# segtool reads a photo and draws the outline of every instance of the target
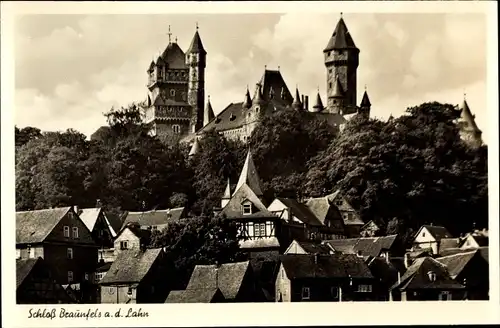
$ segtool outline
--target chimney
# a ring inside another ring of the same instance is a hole
[[[310,110],[308,108],[308,96],[305,96],[304,109],[306,111]]]
[[[102,200],[98,199],[96,201],[96,208],[100,208],[102,205],[101,201]]]
[[[76,204],[74,207],[74,211],[78,216],[79,212],[79,208]]]

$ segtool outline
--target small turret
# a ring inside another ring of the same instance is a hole
[[[221,204],[221,208],[224,208],[227,204],[231,198],[231,191],[230,180],[228,177],[227,184],[227,185],[225,189],[224,193],[222,197]]]
[[[188,155],[190,157],[195,155],[199,152],[200,148],[199,141],[198,143],[198,138],[195,138],[192,146],[190,151]]]
[[[358,109],[358,114],[364,115],[364,116],[368,118],[370,116],[371,102],[370,102],[365,86],[365,91],[363,95],[359,110]]]
[[[247,88],[244,101],[242,106],[246,109],[250,108],[252,106],[252,102],[248,88],[248,85]]]
[[[260,83],[257,83],[256,88],[256,93],[254,98],[252,101],[252,105],[262,105],[264,102],[264,98],[262,92],[262,87]]]
[[[313,108],[313,112],[319,112],[323,110],[324,109],[323,105],[319,91],[318,91],[315,104],[314,104]]]
[[[204,121],[203,125],[205,126],[206,125],[211,121],[213,120],[215,116],[210,102],[210,96],[208,96],[208,98],[204,113]]]
[[[300,111],[303,109],[303,106],[301,102],[301,98],[300,94],[298,90],[298,87],[296,87],[296,94],[294,100],[292,104],[292,108],[295,110]]]
[[[478,147],[482,145],[482,131],[478,127],[475,121],[475,117],[472,113],[464,96],[463,103],[459,107],[460,113],[460,117],[458,121],[458,126],[459,124],[461,138],[472,147]]]

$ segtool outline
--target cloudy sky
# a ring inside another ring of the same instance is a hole
[[[113,106],[123,105],[146,98],[147,66],[168,44],[167,30],[169,25],[181,48],[187,50],[198,22],[203,43],[208,53],[206,73],[206,95],[210,95],[214,111],[218,112],[231,102],[241,101],[247,84],[253,89],[263,72],[265,65],[273,70],[279,67],[290,90],[298,84],[301,93],[313,96],[318,86],[324,99],[326,79],[322,52],[339,18],[339,12],[321,14],[310,13],[270,14],[134,15],[30,15],[19,17],[15,22],[15,122],[19,127],[35,126],[45,130],[64,130],[71,127],[88,135],[106,122],[102,114]],[[450,14],[361,14],[348,13],[344,18],[355,43],[361,51],[358,72],[358,99],[360,100],[366,84],[372,104],[372,116],[387,118],[391,113],[396,116],[404,112],[406,107],[433,100],[457,104],[462,101],[464,92],[480,127],[487,137],[486,84],[486,53],[487,29],[485,16],[481,14],[462,13]]]

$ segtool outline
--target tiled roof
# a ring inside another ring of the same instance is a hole
[[[324,241],[330,244],[334,249],[341,252],[344,250],[348,253],[352,252],[356,253],[360,252],[360,255],[365,256],[370,256],[375,257],[379,256],[382,251],[391,249],[398,235],[389,235],[391,236],[375,237],[370,237],[354,238],[344,239],[330,240]]]
[[[391,289],[396,288],[400,290],[415,289],[461,289],[465,287],[457,283],[451,278],[445,265],[444,265],[430,257],[417,258],[401,278],[401,282],[394,285]],[[432,272],[436,274],[436,280],[431,282],[428,272]]]
[[[349,220],[349,217],[343,217],[344,223],[346,225],[364,225],[364,223],[359,216],[352,206],[347,200],[341,193],[339,189],[333,193],[329,195],[326,196],[330,203],[335,205],[341,212],[348,212],[352,213],[352,216]],[[342,205],[338,205],[334,202],[337,200],[342,200]]]
[[[361,107],[370,107],[371,105],[371,103],[368,96],[367,91],[365,91],[363,95],[362,100],[360,106]]]
[[[440,247],[440,252],[445,249],[455,248],[460,246],[461,242],[460,238],[442,238],[440,242],[439,249]]]
[[[241,171],[237,185],[235,191],[238,191],[240,187],[242,187],[245,183],[258,197],[263,195],[260,178],[258,174],[254,163],[252,157],[251,151],[249,149],[245,160],[244,165]]]
[[[39,210],[32,211],[16,212],[16,243],[19,244],[43,242],[61,220],[72,207],[62,207],[64,208],[59,208]]]
[[[28,276],[34,267],[37,262],[43,260],[40,258],[33,259],[29,258],[31,259],[16,259],[16,290],[21,285]]]
[[[195,290],[199,291],[208,289],[211,290],[219,288],[226,299],[235,299],[237,296],[242,286],[247,271],[252,269],[251,268],[248,260],[244,262],[230,263],[223,264],[218,267],[214,265],[197,265],[193,271],[189,282],[185,290]]]
[[[207,288],[205,289],[200,289],[174,290],[170,292],[165,302],[166,303],[211,303],[215,300],[219,299],[223,300],[224,296],[220,290],[216,288]]]
[[[138,250],[134,249],[121,251],[106,274],[100,282],[100,284],[136,283],[142,282],[142,280],[150,270],[152,266],[162,252],[162,248],[158,248],[154,249]]]
[[[355,255],[340,254],[324,255],[292,254],[281,255],[281,262],[289,279],[316,278],[373,278],[373,277],[366,263],[360,258]]]
[[[306,205],[315,216],[321,223],[323,225],[328,214],[330,208],[330,204],[327,198],[325,197],[322,197],[318,198],[312,198],[306,201]]]
[[[173,69],[186,69],[188,68],[186,64],[185,57],[185,53],[181,49],[177,43],[173,42],[168,45],[164,51],[161,56],[164,62],[168,64],[168,68]]]
[[[322,222],[319,220],[311,210],[311,209],[304,204],[299,202],[295,199],[278,197],[277,199],[281,202],[286,206],[291,209],[292,215],[296,216],[299,220],[308,225],[315,226],[323,226]]]
[[[308,241],[309,242],[303,241],[296,241],[301,248],[309,254],[330,254],[331,251],[332,253],[332,249],[326,244]]]
[[[356,47],[352,38],[342,17],[340,19],[324,51],[336,50],[337,49],[356,48]]]
[[[468,128],[473,131],[477,132],[481,132],[475,122],[474,116],[471,112],[469,107],[465,99],[464,100],[460,107],[461,113],[460,111],[460,116],[461,120],[465,121],[469,125]]]
[[[472,251],[464,253],[460,253],[443,257],[438,258],[437,261],[438,261],[446,266],[451,277],[451,278],[455,279],[462,271],[471,260],[476,255],[477,251]]]
[[[163,210],[157,210],[142,212],[129,212],[127,213],[122,227],[124,227],[129,223],[137,222],[141,227],[148,226],[152,226],[165,225],[171,222],[177,221],[183,217],[185,208],[183,206],[178,208],[169,209]]]
[[[199,34],[197,30],[191,42],[190,46],[187,51],[188,55],[190,53],[199,53],[206,54],[206,52],[204,48]]]
[[[89,230],[89,231],[93,231],[95,225],[100,214],[102,213],[105,221],[111,233],[112,237],[116,237],[116,232],[111,224],[108,219],[106,215],[103,211],[102,208],[89,208],[85,209],[82,209],[82,211],[79,215],[80,219],[82,220]]]
[[[259,82],[261,86],[261,90],[263,97],[263,99],[267,101],[270,100],[270,95],[272,89],[274,93],[273,99],[282,101],[284,106],[291,105],[293,99],[291,94],[282,76],[280,71],[276,70],[271,70],[265,69],[265,70]]]
[[[222,209],[221,214],[225,215],[228,218],[248,218],[256,216],[274,218],[275,216],[274,214],[267,210],[266,206],[263,203],[247,184],[243,184],[233,195],[225,207]],[[254,207],[252,216],[248,215],[243,215],[241,205],[244,200],[248,200],[252,203]]]
[[[446,228],[441,226],[427,225],[423,225],[420,229],[426,228],[437,241],[439,241],[443,238],[451,238],[453,237]]]

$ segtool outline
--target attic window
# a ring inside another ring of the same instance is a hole
[[[372,292],[372,285],[366,285],[360,284],[362,285],[358,285],[358,287],[357,291],[360,292]]]
[[[428,274],[429,279],[431,282],[435,282],[436,280],[436,273],[432,271],[429,271]]]
[[[64,233],[64,237],[69,238],[70,236],[70,228],[69,226],[65,226],[63,227]]]
[[[332,83],[330,81],[329,86],[329,88],[332,88]]]
[[[73,227],[73,238],[79,238],[79,234],[78,227]]]
[[[232,121],[237,117],[232,113],[231,113],[230,118],[231,122]]]
[[[341,206],[343,204],[342,200],[337,200],[336,203],[337,206]]]
[[[248,215],[252,214],[252,205],[250,204],[244,204],[242,210],[243,208],[243,215]]]
[[[259,113],[260,109],[261,108],[257,106],[255,109],[255,112],[258,113]]]
[[[171,89],[173,90],[170,90],[170,94],[173,98],[175,95],[175,90]]]
[[[303,287],[302,290],[302,300],[309,300],[310,298],[310,288],[308,287]]]

